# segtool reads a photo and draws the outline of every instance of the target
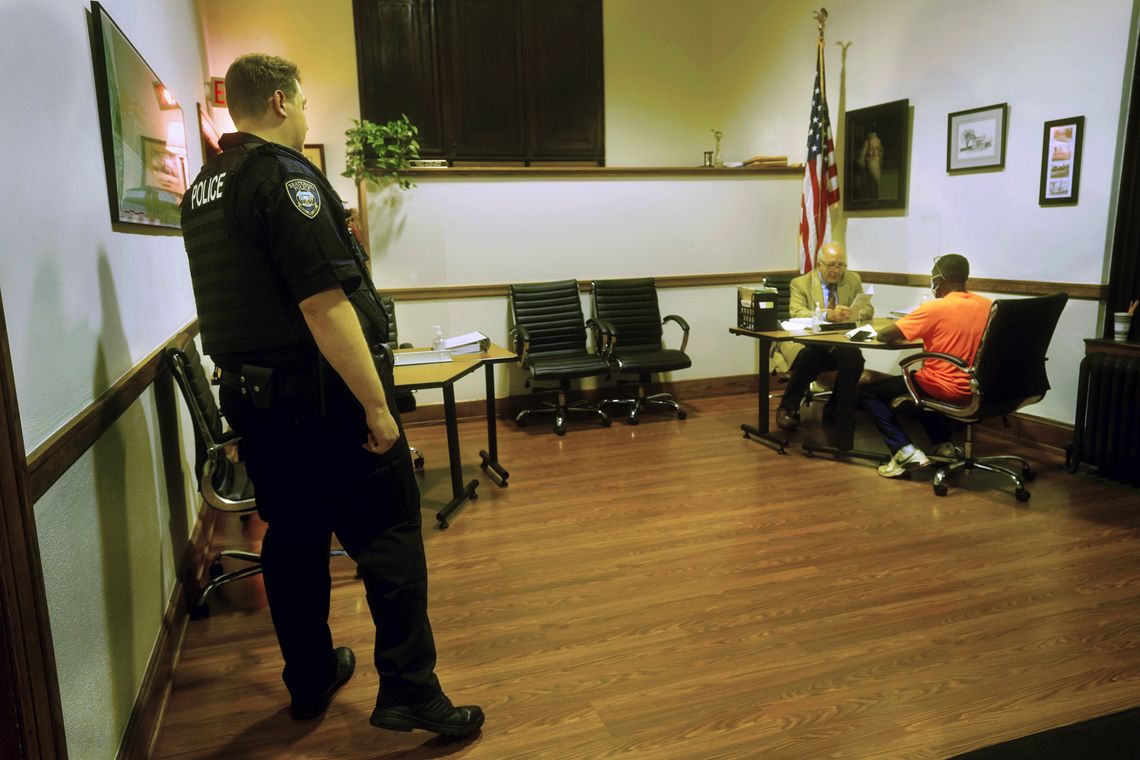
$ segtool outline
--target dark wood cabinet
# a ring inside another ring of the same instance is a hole
[[[418,127],[421,156],[429,157],[445,156],[445,139],[436,38],[435,14],[432,0],[354,0],[354,8],[361,117],[380,124],[405,115]]]
[[[604,166],[604,116],[601,0],[354,0],[362,119],[384,122],[405,113],[420,130],[421,155],[460,161],[590,161]]]
[[[529,158],[552,160],[571,158],[597,160],[600,166],[604,163],[604,110],[601,6],[599,2],[584,2],[580,0],[546,0],[531,2],[524,0],[524,26],[523,47],[527,70],[527,113]]]

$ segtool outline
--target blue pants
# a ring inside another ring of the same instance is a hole
[[[890,400],[908,394],[903,376],[893,376],[888,378],[865,385],[860,388],[859,399],[864,409],[870,414],[888,446],[892,454],[912,442],[900,425],[890,405]],[[933,447],[948,441],[951,437],[949,421],[943,415],[922,409],[919,413],[919,419]]]

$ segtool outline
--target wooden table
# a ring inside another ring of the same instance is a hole
[[[483,366],[485,373],[485,390],[487,409],[487,427],[488,449],[479,451],[482,469],[497,486],[507,487],[509,473],[498,460],[493,365],[512,361],[517,357],[508,349],[492,344],[485,353],[454,355],[452,361],[427,364],[399,365],[394,366],[394,380],[397,390],[440,388],[443,394],[452,494],[452,498],[436,515],[439,529],[446,529],[454,513],[469,499],[476,500],[478,480],[463,483],[454,386],[455,382]],[[394,351],[396,355],[427,350],[423,349],[401,349]]]
[[[754,438],[773,447],[783,455],[790,439],[772,433],[770,429],[769,395],[770,391],[770,356],[772,344],[786,341],[793,341],[808,345],[826,345],[896,351],[922,347],[922,341],[905,341],[894,343],[882,343],[875,340],[860,342],[850,340],[843,331],[819,333],[781,330],[765,331],[755,331],[731,326],[730,333],[760,340],[758,366],[759,396],[757,425],[753,426],[746,423],[740,426],[746,438]],[[870,459],[876,461],[885,462],[888,457],[880,453],[854,450],[854,398],[850,398],[837,409],[837,446],[831,447],[803,443],[803,449],[810,454],[816,452]],[[870,323],[878,330],[895,322],[889,318],[876,318]]]

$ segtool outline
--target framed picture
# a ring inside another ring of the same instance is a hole
[[[847,112],[845,120],[844,210],[857,210],[906,208],[907,162],[909,139],[909,99],[903,99],[892,102]]]
[[[302,154],[320,170],[323,175],[325,172],[325,161],[323,144],[304,144]]]
[[[1003,103],[948,114],[947,163],[947,173],[957,173],[987,169],[1004,169],[1006,128],[1008,105]]]
[[[1042,155],[1042,164],[1039,197],[1039,205],[1069,205],[1078,203],[1081,155],[1085,116],[1065,118],[1045,122]]]
[[[205,163],[222,152],[220,145],[221,132],[206,112],[201,103],[197,103],[197,108],[202,149],[202,158]]]
[[[187,186],[185,126],[181,106],[99,3],[92,2],[93,60],[112,222],[180,228],[180,203]]]

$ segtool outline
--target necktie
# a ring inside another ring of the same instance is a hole
[[[829,309],[834,309],[837,304],[837,286],[828,286],[827,307]]]

